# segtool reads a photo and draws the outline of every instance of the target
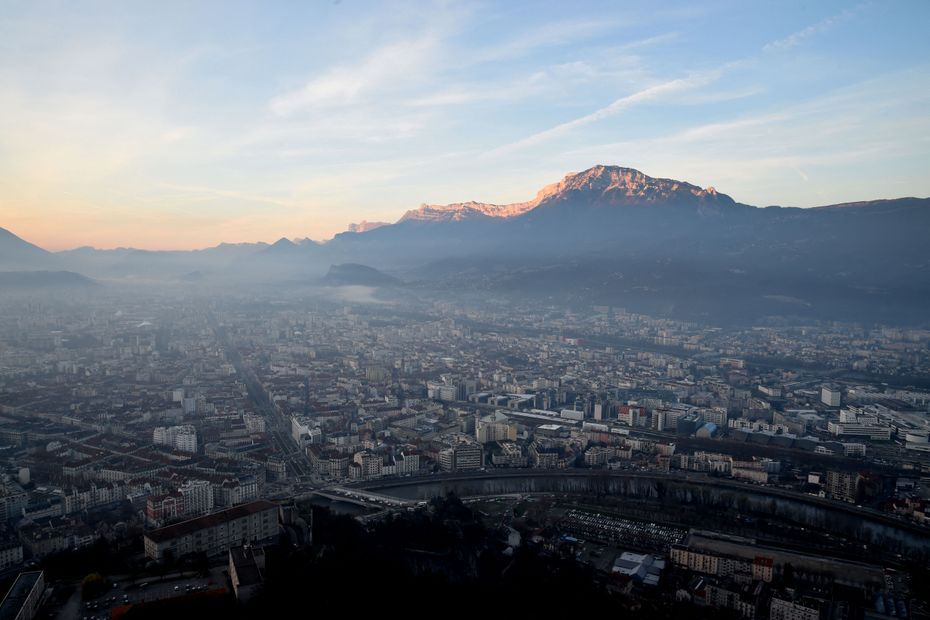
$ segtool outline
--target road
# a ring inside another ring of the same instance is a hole
[[[281,412],[272,400],[252,368],[245,364],[238,349],[230,342],[225,330],[211,313],[210,321],[217,339],[224,349],[230,361],[245,384],[250,398],[258,413],[265,418],[267,431],[277,452],[285,461],[290,475],[299,479],[310,475],[312,469],[308,458],[291,436],[291,420]]]
[[[224,564],[211,569],[208,577],[179,577],[177,573],[170,573],[162,579],[140,579],[136,581],[119,581],[112,589],[96,599],[80,601],[80,587],[57,616],[61,620],[80,618],[95,618],[99,619],[110,618],[113,610],[121,606],[174,598],[219,589],[227,589]]]

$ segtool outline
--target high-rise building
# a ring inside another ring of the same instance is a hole
[[[841,390],[835,387],[834,386],[822,386],[821,395],[821,402],[829,407],[839,407],[841,404]]]
[[[420,465],[419,454],[417,454],[402,452],[395,460],[395,473],[399,475],[416,474],[419,470]]]
[[[826,478],[826,489],[830,496],[835,499],[852,503],[856,503],[858,496],[859,484],[861,477],[857,472],[828,471]]]
[[[360,474],[361,478],[366,479],[376,478],[382,475],[383,460],[382,456],[366,450],[355,454],[353,459],[354,463],[360,466]]]
[[[516,427],[509,420],[506,416],[497,413],[476,419],[475,432],[476,439],[480,444],[498,441],[515,441],[517,436]]]
[[[439,451],[438,456],[438,460],[440,467],[443,471],[454,471],[455,465],[455,449],[451,447]]]
[[[196,453],[198,444],[197,439],[197,434],[196,430],[193,426],[188,425],[179,427],[175,438],[175,447],[178,451],[190,453]]]
[[[191,453],[197,453],[197,433],[195,427],[191,425],[181,425],[183,426],[162,427],[158,427],[153,430],[153,443],[157,445],[163,445],[172,447],[179,451]]]
[[[481,468],[483,464],[483,450],[481,444],[475,443],[467,443],[463,442],[449,448],[440,451],[438,456],[440,467],[445,471],[463,471],[476,470]]]
[[[821,616],[821,607],[818,602],[810,599],[802,600],[790,600],[790,597],[773,596],[770,606],[770,620],[820,620]]]
[[[206,480],[191,480],[183,484],[178,490],[181,494],[183,498],[184,514],[189,515],[196,515],[205,514],[211,511],[214,506],[213,486]]]
[[[266,430],[266,425],[264,417],[256,414],[244,414],[243,419],[246,429],[249,433],[264,433]]]
[[[172,429],[176,427],[156,427],[153,431],[153,443],[157,445],[174,445],[175,434]]]
[[[483,464],[483,450],[481,444],[461,443],[455,447],[455,471],[461,471],[476,470],[481,468]]]

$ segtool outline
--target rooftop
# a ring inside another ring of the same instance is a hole
[[[42,571],[21,572],[0,604],[0,620],[12,620],[17,617],[27,598],[34,588],[42,575]]]
[[[266,500],[259,500],[237,506],[215,513],[195,518],[148,532],[145,537],[157,543],[170,540],[184,536],[206,528],[216,526],[234,520],[272,509],[277,510],[279,505]]]

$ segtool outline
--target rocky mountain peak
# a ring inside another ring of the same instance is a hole
[[[583,171],[566,175],[561,181],[545,186],[529,201],[502,205],[472,201],[440,205],[423,204],[417,209],[408,211],[399,221],[450,222],[484,218],[513,218],[529,212],[541,205],[581,200],[586,203],[599,205],[685,203],[708,204],[720,203],[733,204],[731,197],[719,193],[712,187],[704,189],[690,183],[669,179],[651,177],[636,169],[619,166],[597,165]]]

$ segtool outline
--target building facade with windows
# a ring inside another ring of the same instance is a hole
[[[271,541],[278,536],[278,505],[266,500],[259,500],[218,512],[147,532],[144,537],[145,556],[157,561],[163,561],[168,557],[179,558],[190,553],[205,553],[210,556],[226,553],[232,547]]]

